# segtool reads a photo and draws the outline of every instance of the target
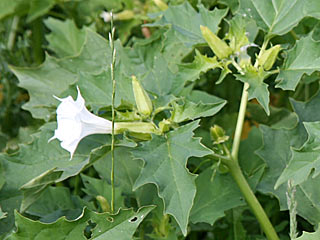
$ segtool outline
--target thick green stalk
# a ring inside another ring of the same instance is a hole
[[[232,154],[231,154],[234,159],[237,159],[238,157],[239,148],[240,144],[243,125],[245,117],[246,108],[248,100],[248,94],[247,90],[249,86],[249,84],[248,83],[244,83],[243,89],[240,106],[235,133],[234,138],[232,149]]]
[[[236,182],[240,189],[246,201],[259,222],[261,227],[269,240],[279,240],[279,238],[264,210],[255,196],[250,187],[242,172],[237,160],[236,159],[232,159],[226,163],[229,169],[232,176]]]
[[[236,182],[244,197],[249,206],[259,222],[261,227],[269,240],[280,240],[273,226],[267,216],[264,210],[255,196],[243,174],[238,162],[238,155],[241,138],[245,116],[246,108],[248,100],[248,94],[247,90],[250,84],[244,83],[240,106],[237,122],[233,143],[231,156],[229,160],[221,159],[228,167],[232,176]],[[259,59],[265,50],[269,41],[268,37],[264,42],[261,49],[254,66],[257,68],[259,64]],[[243,75],[242,71],[239,72]]]

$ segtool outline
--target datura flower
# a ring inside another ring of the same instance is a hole
[[[85,106],[85,101],[80,92],[79,88],[77,86],[78,94],[76,101],[70,96],[63,98],[54,97],[61,102],[56,111],[57,115],[57,123],[58,127],[55,131],[54,135],[49,141],[56,139],[61,140],[61,147],[69,151],[71,156],[70,159],[72,159],[74,153],[80,141],[85,137],[89,135],[96,134],[111,134],[112,130],[112,122],[103,118],[97,116],[88,111],[88,110]],[[115,126],[116,129],[116,123]]]

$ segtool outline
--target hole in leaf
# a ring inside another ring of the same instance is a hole
[[[87,225],[84,230],[83,233],[84,231],[84,236],[88,239],[90,239],[92,234],[92,230],[96,227],[97,224],[96,223],[91,221],[90,219],[87,223]]]
[[[137,221],[138,218],[136,216],[132,218],[128,221],[132,223]]]
[[[111,217],[107,217],[107,219],[109,222],[113,222],[115,220]]]

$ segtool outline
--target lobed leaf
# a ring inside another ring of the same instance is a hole
[[[277,188],[282,184],[287,181],[291,179],[294,184],[299,184],[307,180],[309,175],[312,175],[313,179],[319,175],[320,159],[320,148],[319,150],[320,142],[320,122],[313,122],[307,123],[307,121],[304,125],[308,133],[308,139],[300,149],[292,149],[292,158],[289,163],[280,176],[276,183],[275,188]]]
[[[207,10],[202,4],[198,4],[199,13],[192,7],[188,1],[183,2],[185,3],[176,6],[170,5],[168,9],[162,13],[161,19],[152,24],[148,24],[147,26],[162,26],[171,25],[173,30],[177,33],[177,37],[187,46],[191,47],[190,46],[201,43],[205,43],[200,30],[200,25],[207,26],[213,33],[217,33],[219,29],[218,26],[224,16],[226,16],[228,9],[217,9],[217,8],[212,11]]]
[[[303,232],[302,237],[301,235],[298,239],[297,237],[297,240],[318,240],[320,237],[320,230],[318,229],[317,231],[313,233]]]
[[[264,109],[268,116],[270,114],[269,105],[269,95],[268,86],[265,82],[264,84],[264,79],[268,76],[268,72],[264,72],[262,68],[259,68],[257,72],[253,67],[249,67],[251,68],[248,68],[244,75],[238,74],[237,73],[236,78],[242,82],[247,83],[249,84],[249,88],[247,89],[248,93],[248,98],[249,100],[254,98],[258,99],[257,100]]]
[[[138,159],[142,159],[145,163],[139,176],[134,185],[134,190],[148,183],[154,183],[158,188],[159,196],[163,199],[165,207],[165,213],[173,216],[178,223],[184,235],[187,233],[187,226],[190,212],[196,192],[195,179],[195,175],[189,173],[188,169],[186,167],[187,159],[192,156],[199,157],[212,153],[211,151],[202,145],[199,140],[193,138],[193,131],[198,127],[199,121],[195,121],[174,130],[163,136],[154,136],[151,141],[144,143],[141,147],[137,148],[132,151],[133,156]]]
[[[240,5],[239,8],[239,13],[246,17],[254,19],[259,27],[265,31],[270,35],[283,35],[288,32],[294,27],[305,17],[311,17],[320,18],[320,2],[317,0],[297,0],[293,1],[281,0],[264,1],[258,0],[239,0]]]
[[[21,215],[17,212],[15,212],[17,230],[8,237],[9,240],[28,239],[46,239],[54,237],[56,239],[87,239],[84,234],[84,232],[89,224],[89,226],[93,224],[96,226],[91,230],[90,239],[115,239],[124,240],[131,239],[138,226],[146,216],[154,207],[151,206],[140,208],[137,213],[132,210],[120,210],[117,214],[113,215],[109,213],[103,213],[101,214],[93,212],[87,209],[85,209],[80,217],[73,221],[68,221],[65,217],[59,218],[56,222],[49,224],[43,223],[29,219]]]
[[[51,30],[50,34],[46,35],[46,38],[49,43],[48,48],[56,53],[60,57],[73,56],[78,55],[82,48],[84,44],[86,37],[86,31],[83,29],[78,29],[73,21],[67,20],[63,22],[58,20],[54,18],[47,18],[44,22],[47,27]]]
[[[317,42],[312,39],[312,34],[309,34],[308,36],[297,41],[296,45],[289,51],[283,67],[281,68],[276,80],[278,82],[276,86],[284,90],[294,90],[299,82],[304,73],[310,75],[314,72],[320,70],[320,42]]]

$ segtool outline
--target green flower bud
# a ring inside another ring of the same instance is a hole
[[[103,212],[110,212],[110,206],[108,202],[103,196],[99,195],[95,198],[98,200],[98,201],[100,205]]]
[[[118,13],[114,15],[114,20],[128,20],[133,19],[135,15],[133,11],[131,10],[125,10],[123,11]]]
[[[171,122],[169,120],[165,119],[163,120],[159,123],[159,128],[161,132],[165,132],[169,131],[171,124]]]
[[[229,139],[229,138],[230,137],[225,135],[225,131],[219,126],[218,125],[214,125],[214,126],[210,128],[210,133],[213,140],[214,145],[215,144],[219,144],[225,142]]]
[[[223,59],[228,57],[232,54],[232,50],[227,44],[227,43],[222,40],[212,32],[209,28],[204,26],[200,26],[201,31],[204,38],[212,50],[219,59]]]
[[[154,3],[163,11],[167,9],[168,7],[168,5],[164,2],[161,0],[154,0]]]
[[[261,56],[259,57],[258,61],[260,66],[261,66],[266,70],[270,70],[273,65],[279,52],[281,49],[280,45],[276,45],[271,48],[263,52]]]
[[[135,100],[139,113],[140,113],[145,116],[150,116],[151,112],[152,114],[153,108],[152,103],[147,93],[142,86],[135,76],[132,76],[132,83]]]

